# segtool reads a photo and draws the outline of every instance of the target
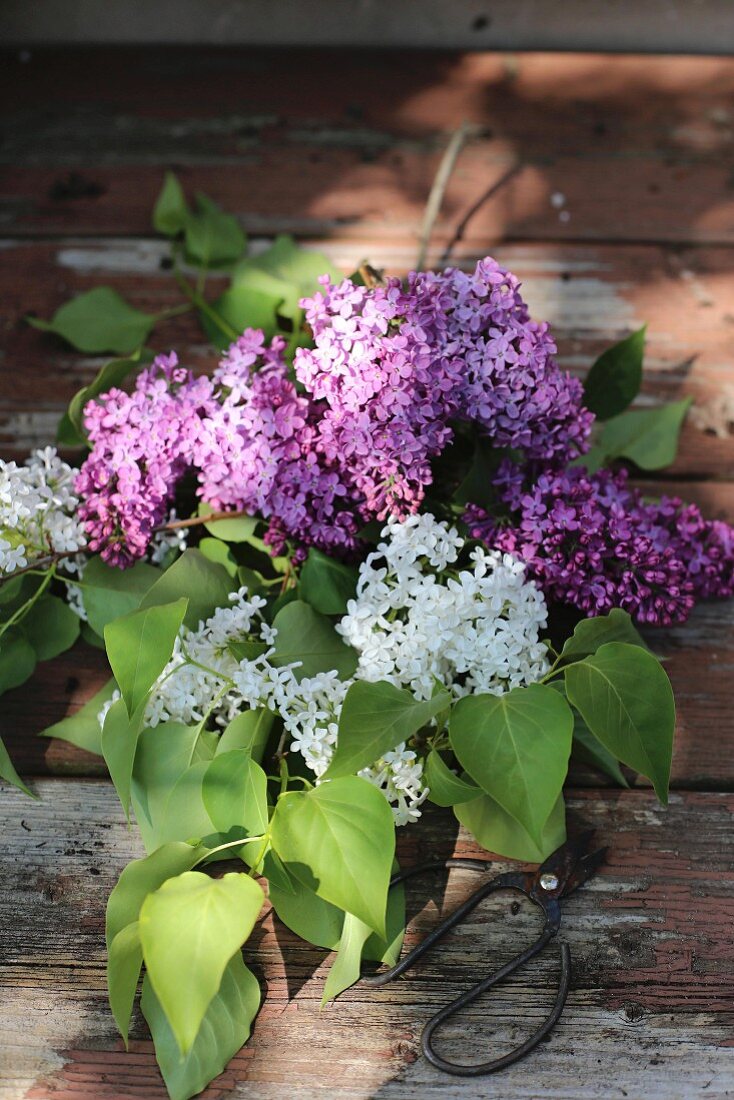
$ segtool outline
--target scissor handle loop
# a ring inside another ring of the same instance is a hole
[[[425,937],[420,943],[392,968],[373,976],[364,977],[362,982],[373,987],[382,986],[406,972],[425,954],[431,950],[446,933],[459,924],[480,902],[493,893],[506,889],[519,891],[536,903],[546,915],[545,927],[539,938],[522,953],[482,980],[436,1013],[425,1025],[421,1039],[422,1050],[427,1060],[442,1071],[459,1076],[482,1076],[507,1067],[520,1059],[537,1046],[556,1024],[562,1012],[568,995],[571,971],[569,946],[563,942],[560,949],[561,969],[558,991],[551,1011],[541,1026],[529,1039],[509,1053],[490,1061],[475,1065],[465,1065],[449,1061],[436,1053],[432,1045],[433,1034],[442,1023],[521,967],[544,949],[559,930],[561,912],[558,897],[542,897],[531,886],[532,877],[521,873],[506,873],[498,876],[481,886],[451,914]],[[391,887],[425,872],[452,867],[484,871],[490,866],[489,860],[451,859],[422,865],[396,874],[391,881]]]
[[[436,1053],[433,1047],[433,1037],[436,1029],[448,1019],[523,965],[542,950],[556,933],[548,928],[527,951],[478,983],[468,991],[440,1010],[426,1023],[421,1036],[421,1048],[426,1059],[438,1069],[457,1076],[472,1077],[487,1075],[508,1067],[521,1059],[535,1048],[554,1027],[561,1015],[568,996],[571,972],[570,948],[565,942],[560,945],[561,972],[558,989],[553,1007],[541,1026],[524,1042],[506,1054],[486,1062],[472,1065],[453,1062]]]

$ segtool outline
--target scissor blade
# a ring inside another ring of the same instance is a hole
[[[564,896],[568,896],[588,880],[606,860],[608,849],[604,847],[583,856],[572,870],[567,879],[563,892]]]
[[[568,840],[550,855],[538,870],[537,877],[552,875],[558,879],[560,884],[566,883],[579,861],[590,851],[594,835],[594,830],[588,830]]]
[[[551,876],[557,880],[557,884],[553,887],[555,896],[567,896],[584,883],[597,869],[604,860],[606,853],[606,849],[591,850],[594,837],[594,830],[588,830],[567,841],[549,856],[536,873],[535,879],[547,892],[549,888],[543,880]]]

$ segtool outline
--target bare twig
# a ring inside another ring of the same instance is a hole
[[[440,210],[447,186],[459,155],[471,131],[469,124],[464,122],[453,134],[445,151],[437,172],[426,204],[420,238],[419,249],[416,262],[416,269],[421,271],[424,267],[429,244],[433,229]]]
[[[240,518],[250,515],[243,511],[219,511],[182,520],[177,520],[156,526],[153,530],[157,533],[191,527],[221,520]],[[37,559],[5,576],[0,577],[0,586],[13,578],[26,573],[45,569],[52,566],[65,559],[84,552],[83,546],[80,550],[60,551]]]
[[[42,558],[37,559],[23,567],[13,570],[13,572],[0,577],[0,586],[15,578],[15,577],[49,567],[66,558],[74,556],[82,551],[77,550],[72,551],[57,552]]]
[[[518,162],[513,165],[474,202],[458,224],[456,229],[441,257],[438,266],[443,267],[449,262],[452,252],[457,243],[463,239],[465,232],[470,221],[484,204],[498,193],[516,174],[522,165]]]
[[[249,517],[249,513],[242,511],[217,511],[204,515],[196,516],[181,520],[177,520],[162,524],[153,529],[157,533],[164,531],[182,529],[217,521],[222,520]]]

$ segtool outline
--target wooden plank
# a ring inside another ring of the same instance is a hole
[[[314,236],[336,231],[364,236],[415,234],[447,134],[466,118],[474,130],[448,188],[435,239],[445,243],[475,204],[480,206],[466,227],[469,239],[613,240],[730,243],[734,241],[732,114],[734,59],[669,59],[438,54],[401,55],[399,64],[379,64],[370,52],[166,51],[96,51],[90,54],[72,50],[35,53],[25,64],[9,56],[0,80],[7,104],[0,162],[8,166],[0,183],[0,219],[11,234],[138,234],[146,232],[163,165],[178,168],[191,188],[204,187],[239,214],[248,230],[268,233],[283,228]]]
[[[109,165],[57,155],[54,167],[8,168],[0,173],[0,225],[17,236],[142,234],[149,230],[151,212],[162,182],[162,166],[175,166],[190,193],[205,189],[237,216],[248,233],[292,232],[299,235],[392,236],[416,235],[420,229],[425,201],[442,155],[437,140],[418,150],[406,145],[346,148],[330,142],[323,147],[316,141],[282,147],[253,146],[224,164],[182,164],[173,145],[134,154],[134,160],[149,159],[154,163]],[[477,140],[466,152],[449,184],[435,230],[435,240],[444,246],[475,205],[464,235],[469,243],[484,240],[607,240],[713,244],[734,244],[734,202],[729,189],[733,163],[725,157],[712,163],[698,159],[626,158],[620,153],[545,156]]]
[[[734,1067],[734,993],[729,962],[734,944],[732,794],[676,794],[664,811],[647,792],[590,792],[571,799],[571,827],[594,826],[609,849],[607,866],[566,904],[562,936],[571,946],[574,962],[571,995],[561,1023],[541,1050],[491,1082],[492,1094],[511,1100],[544,1096],[574,1100],[629,1095],[678,1100],[729,1095]],[[0,1097],[4,1100],[118,1100],[121,1096],[162,1097],[150,1043],[137,1013],[129,1055],[122,1050],[105,999],[103,922],[106,896],[127,860],[141,853],[138,840],[126,827],[112,788],[103,782],[44,781],[39,804],[4,791],[0,811],[4,841],[0,862],[0,913],[3,925]],[[487,1095],[487,1081],[456,1081],[433,1070],[419,1055],[419,1034],[425,1018],[486,970],[512,956],[538,927],[538,918],[525,903],[508,895],[484,904],[407,978],[380,991],[356,987],[322,1014],[318,1006],[328,961],[326,954],[299,941],[266,913],[244,955],[268,990],[251,1043],[207,1095],[272,1100],[285,1094],[302,1100],[335,1092],[349,1100],[410,1100],[431,1096],[470,1100]],[[557,972],[556,951],[552,952],[445,1029],[440,1048],[460,1060],[481,1059],[490,1048],[500,1052],[531,1030],[548,1006]],[[401,833],[401,858],[405,866],[434,856],[481,854],[444,811]],[[411,892],[409,944],[417,941],[474,886],[474,877],[455,871],[449,879]]]
[[[207,0],[179,0],[174,7],[154,7],[129,0],[106,0],[103,17],[95,0],[49,0],[30,9],[20,0],[5,0],[0,17],[1,40],[25,46],[50,43],[204,43],[228,46],[234,43],[292,46],[317,45],[442,48],[449,45],[465,48],[528,50],[540,49],[719,53],[734,35],[731,7],[726,0],[698,0],[694,8],[684,0],[648,0],[642,8],[632,0],[597,0],[591,8],[584,0],[566,0],[561,4],[531,0],[495,0],[489,9],[472,0],[423,0],[418,18],[414,7],[383,0],[278,0],[219,0],[214,6]]]
[[[704,409],[702,422],[690,420],[684,430],[679,457],[671,472],[676,477],[734,478],[734,310],[734,251],[729,249],[670,249],[650,246],[507,244],[491,249],[498,259],[520,275],[533,315],[550,321],[559,344],[561,364],[581,374],[608,343],[648,322],[648,348],[642,404],[689,395]],[[144,311],[158,312],[181,300],[171,275],[161,269],[167,254],[166,243],[145,239],[98,241],[72,239],[55,242],[4,241],[0,271],[0,324],[5,335],[4,363],[11,382],[0,395],[0,447],[5,455],[20,455],[52,438],[59,417],[73,393],[96,372],[104,360],[78,356],[52,337],[29,328],[22,319],[30,311],[47,318],[70,296],[102,284],[112,285]],[[403,272],[415,261],[415,243],[321,238],[310,242],[327,251],[344,271],[350,271],[366,255],[390,272]],[[209,368],[215,362],[193,315],[182,315],[160,326],[151,341],[161,351],[173,347],[195,368]],[[492,246],[487,241],[481,250],[464,242],[456,252],[456,261],[467,267]],[[719,425],[721,438],[699,425]],[[213,279],[211,296],[224,284]],[[256,239],[254,249],[267,243]]]
[[[170,133],[184,161],[188,151],[224,149],[200,142],[251,138],[280,125],[284,134],[295,123],[325,143],[341,140],[342,144],[385,142],[390,135],[421,137],[450,132],[462,118],[477,126],[495,120],[519,140],[541,143],[543,150],[578,151],[577,135],[593,136],[596,122],[616,123],[609,131],[595,136],[636,148],[639,154],[726,151],[728,121],[717,108],[728,108],[734,87],[734,59],[726,56],[661,58],[636,53],[614,58],[599,53],[573,54],[424,51],[378,52],[361,49],[208,48],[200,43],[193,48],[121,47],[90,50],[82,46],[33,50],[21,56],[16,50],[4,50],[0,81],[5,121],[11,123],[20,109],[37,112],[44,138],[52,138],[65,113],[67,127],[81,151],[86,130],[95,118],[117,123],[118,141],[98,127],[97,140],[125,153],[124,135],[140,120],[191,120],[191,129]],[[2,151],[3,162],[52,163],[56,148],[34,149],[32,135],[12,132]],[[255,133],[237,133],[236,121],[254,128]],[[551,112],[555,128],[550,133],[544,109]]]

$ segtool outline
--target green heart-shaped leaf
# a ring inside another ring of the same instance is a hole
[[[446,807],[464,803],[482,795],[482,789],[457,775],[450,769],[436,750],[431,750],[426,759],[424,774],[425,780],[429,790],[429,800],[442,807]]]
[[[544,826],[559,795],[566,775],[572,739],[573,715],[564,697],[550,687],[534,684],[499,696],[479,695],[465,697],[456,704],[450,717],[450,740],[457,757],[468,774],[525,829],[536,845],[540,846]]]
[[[0,778],[10,783],[27,795],[32,798],[37,797],[27,786],[19,776],[11,760],[4,743],[0,739]]]
[[[170,1025],[182,1055],[186,1055],[192,1048],[210,1003],[217,993],[228,963],[250,934],[262,906],[263,894],[261,887],[249,876],[241,873],[227,874],[220,879],[213,879],[200,872],[188,871],[166,882],[146,898],[140,910],[139,927],[144,959],[151,985]],[[185,992],[182,996],[182,975],[185,975]]]
[[[623,412],[637,395],[641,386],[645,343],[646,325],[637,331],[604,351],[590,368],[584,383],[584,405],[601,420],[606,420]]]
[[[80,629],[80,620],[65,601],[56,596],[44,595],[33,606],[22,622],[23,632],[34,649],[38,660],[44,661],[52,659],[69,649],[79,637]]]
[[[580,713],[592,733],[616,758],[650,778],[660,801],[666,804],[672,755],[673,738],[675,726],[675,704],[670,682],[660,663],[651,653],[636,646],[616,642],[604,645],[594,655],[567,667],[565,675],[568,700]]]
[[[348,912],[345,917],[336,957],[330,968],[324,988],[321,1002],[322,1006],[358,981],[361,975],[361,964],[364,945],[371,934],[371,927]]]
[[[130,717],[144,704],[150,689],[169,661],[188,605],[188,599],[184,597],[172,603],[143,608],[107,624],[104,630],[104,635],[108,659]]]
[[[348,690],[341,710],[337,743],[333,758],[325,774],[328,779],[353,774],[375,762],[384,754],[412,736],[435,716],[450,705],[450,697],[446,691],[441,691],[428,701],[418,701],[411,692],[384,681],[373,682],[357,681]]]
[[[32,316],[26,319],[35,328],[58,335],[78,350],[90,354],[108,353],[126,356],[140,348],[145,342],[157,320],[156,316],[146,314],[130,306],[116,291],[109,287],[98,287],[76,297],[59,308],[50,322]]]
[[[328,615],[343,615],[346,611],[348,601],[355,596],[358,575],[356,570],[337,561],[312,546],[302,567],[299,582],[299,591],[301,598],[320,613]]]
[[[113,941],[122,929],[138,919],[141,906],[147,895],[158,889],[166,880],[189,870],[201,859],[205,851],[184,843],[170,843],[158,849],[149,856],[131,862],[124,869],[108,900],[106,916],[106,940],[108,951]]]
[[[664,468],[672,463],[676,455],[680,431],[692,399],[686,398],[657,408],[630,410],[606,422],[599,445],[606,457],[606,461],[618,458],[627,458],[643,470],[654,470]]]
[[[34,672],[36,665],[36,653],[29,641],[18,630],[7,630],[0,641],[0,695],[7,691],[19,686],[26,682]]]
[[[300,666],[294,673],[298,680],[314,676],[321,672],[336,670],[341,679],[348,679],[355,671],[358,660],[357,652],[342,640],[329,620],[301,600],[294,600],[279,610],[273,623],[277,633],[271,662],[278,667],[300,661]]]
[[[124,570],[108,566],[98,557],[91,557],[85,568],[82,592],[83,604],[91,627],[99,636],[103,636],[105,627],[108,623],[137,609],[146,593],[162,575],[159,570],[145,562],[139,562]]]
[[[196,194],[196,212],[187,212],[184,227],[186,255],[189,260],[204,267],[215,267],[234,263],[241,257],[246,245],[246,238],[236,218],[222,211],[213,201],[203,194]]]
[[[59,738],[77,746],[91,753],[102,754],[101,737],[101,726],[99,720],[99,714],[103,706],[111,697],[116,687],[114,679],[110,679],[93,697],[76,712],[42,731],[38,736]]]
[[[189,629],[195,629],[210,617],[218,607],[228,606],[230,593],[234,586],[225,568],[208,559],[198,549],[188,548],[162,575],[157,571],[157,580],[146,593],[140,604],[141,609],[170,603],[184,597],[189,600],[183,622]]]
[[[209,765],[203,778],[202,796],[204,804],[216,829],[224,834],[236,826],[244,828],[250,837],[264,834],[268,826],[267,779],[265,773],[245,749],[234,749],[217,755]]]
[[[602,645],[612,642],[622,642],[647,648],[646,644],[634,626],[631,618],[628,613],[620,609],[615,608],[605,615],[592,618],[583,619],[577,624],[571,637],[566,640],[561,654],[565,658],[577,658],[589,655],[597,651]]]
[[[229,961],[224,971],[219,988],[209,1004],[192,1047],[183,1058],[169,1022],[147,976],[143,983],[141,1007],[153,1038],[157,1061],[171,1100],[186,1100],[202,1091],[212,1079],[222,1072],[231,1058],[238,1052],[249,1037],[252,1024],[260,1005],[261,994],[257,980],[237,952]],[[181,997],[186,998],[186,984],[181,980]]]
[[[272,844],[277,854],[286,864],[290,874],[327,901],[357,916],[384,937],[387,894],[395,845],[395,830],[392,814],[383,794],[366,780],[356,777],[346,777],[326,782],[307,792],[291,792],[279,798],[271,824]]]
[[[563,797],[559,796],[542,830],[539,843],[532,839],[524,828],[494,800],[489,796],[484,794],[470,802],[454,806],[454,813],[459,821],[487,851],[509,858],[532,863],[541,863],[566,840],[565,811]]]
[[[110,1006],[118,1028],[127,1049],[129,1024],[143,960],[139,934],[138,922],[134,921],[127,925],[116,935],[109,948],[107,968],[108,989]]]
[[[152,220],[154,228],[159,232],[170,237],[174,237],[184,230],[189,213],[183,190],[177,177],[173,172],[167,171],[165,177],[164,183],[156,201],[153,212]]]

